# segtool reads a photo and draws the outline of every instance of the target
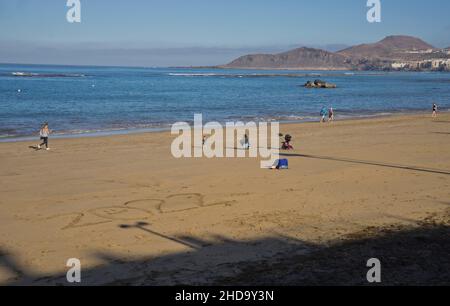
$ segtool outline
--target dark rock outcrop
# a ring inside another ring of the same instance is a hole
[[[330,83],[320,80],[316,80],[314,81],[308,81],[304,86],[304,87],[309,88],[326,88],[328,89],[337,88],[336,84]]]

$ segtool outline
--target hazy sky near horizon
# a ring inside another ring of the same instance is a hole
[[[197,0],[81,0],[81,23],[67,23],[66,18],[66,0],[0,0],[0,62],[67,64],[155,66],[190,65],[209,65],[225,63],[237,56],[250,52],[276,52],[300,46],[320,47],[332,50],[348,45],[378,41],[388,35],[402,34],[416,36],[438,47],[450,47],[450,0],[382,0],[382,22],[371,24],[366,21],[367,0]]]

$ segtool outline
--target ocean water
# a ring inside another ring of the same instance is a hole
[[[204,121],[275,120],[291,122],[317,120],[322,106],[335,108],[337,119],[405,112],[430,111],[432,103],[436,102],[442,110],[450,110],[450,73],[380,72],[305,71],[235,70],[206,69],[89,67],[23,65],[2,64],[0,68],[0,142],[36,135],[42,122],[48,121],[55,134],[61,136],[106,134],[164,129],[179,121],[192,122],[195,113],[203,113]],[[337,84],[338,89],[308,89],[301,87],[307,80],[320,79]]]

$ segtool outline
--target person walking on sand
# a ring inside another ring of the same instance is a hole
[[[42,149],[40,148],[44,145],[46,146],[46,150],[50,150],[49,146],[48,145],[48,138],[51,132],[49,128],[49,127],[48,123],[44,123],[41,128],[40,131],[40,138],[43,142],[37,146],[38,149]]]
[[[333,107],[330,107],[329,111],[328,112],[329,117],[328,122],[333,122],[334,120],[334,112]]]
[[[436,103],[433,103],[432,112],[432,118],[436,118],[437,117],[437,113],[438,107]]]

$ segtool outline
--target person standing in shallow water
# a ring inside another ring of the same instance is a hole
[[[41,128],[40,131],[40,138],[43,142],[37,146],[39,150],[44,145],[46,146],[46,150],[50,150],[50,149],[48,145],[48,138],[51,132],[49,128],[49,127],[48,123],[44,123]]]
[[[433,103],[432,112],[432,118],[436,118],[437,116],[437,111],[438,107],[436,103]]]

